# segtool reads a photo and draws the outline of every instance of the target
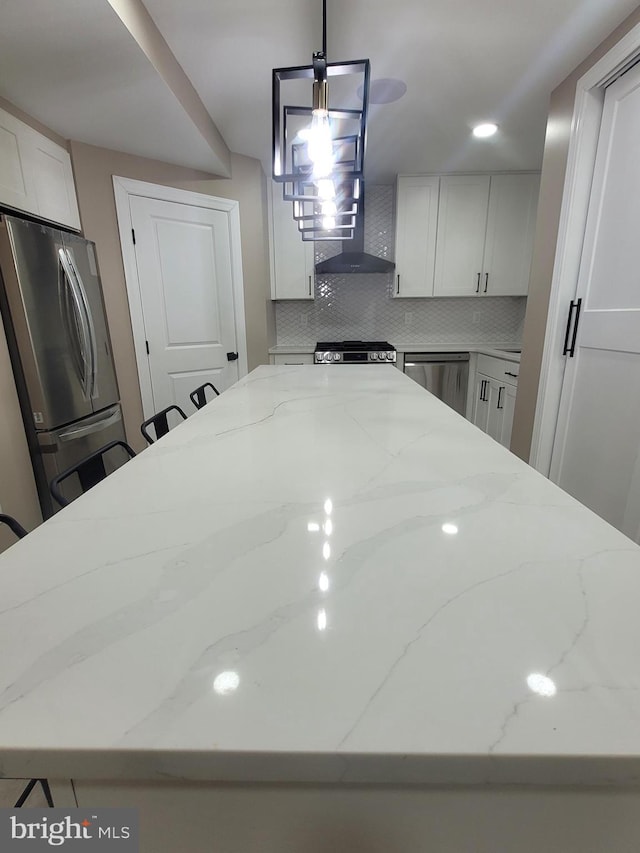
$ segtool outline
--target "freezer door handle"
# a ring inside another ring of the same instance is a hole
[[[58,434],[58,439],[62,442],[71,441],[93,433],[98,432],[111,426],[121,420],[122,416],[120,408],[117,407],[114,413],[106,418],[87,425],[67,430]]]
[[[93,400],[97,395],[97,366],[98,362],[96,337],[91,310],[85,287],[74,259],[72,252],[68,249],[66,250],[70,265],[82,299],[87,326],[89,339],[91,361],[90,386],[89,395]]]
[[[67,286],[72,298],[77,326],[80,338],[81,379],[83,393],[85,398],[89,398],[90,389],[91,367],[89,361],[90,344],[88,327],[83,307],[81,295],[77,287],[69,258],[64,248],[59,248],[58,253],[59,259]]]

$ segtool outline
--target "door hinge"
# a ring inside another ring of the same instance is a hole
[[[228,352],[227,355],[227,360],[229,361],[233,361],[237,360],[239,356],[237,352]]]
[[[135,231],[132,227],[131,231],[132,235],[132,240],[134,245],[136,244]]]
[[[147,339],[145,342],[147,355],[151,354],[150,353],[149,343]]]

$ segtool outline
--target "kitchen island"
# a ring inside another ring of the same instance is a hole
[[[171,851],[427,851],[628,851],[640,846],[640,548],[389,365],[260,367],[0,557],[0,775],[72,779],[78,804],[139,807],[143,853]]]

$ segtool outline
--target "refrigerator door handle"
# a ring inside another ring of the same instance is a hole
[[[96,338],[91,310],[85,287],[71,252],[68,248],[66,251],[83,303],[89,336],[91,361],[91,384],[89,394],[91,398],[97,397],[97,366],[98,362]]]
[[[115,424],[121,420],[122,416],[120,407],[118,406],[115,412],[108,417],[88,425],[67,430],[58,433],[58,440],[62,442],[75,440],[83,436],[98,432]]]
[[[80,354],[83,367],[82,372],[82,379],[83,393],[86,398],[90,397],[91,366],[89,362],[90,344],[88,327],[83,307],[81,295],[77,287],[68,255],[61,247],[58,251],[59,259],[67,285],[72,296],[81,339],[80,344]]]

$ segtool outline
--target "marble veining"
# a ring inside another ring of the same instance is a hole
[[[639,548],[391,366],[275,366],[259,368],[0,557],[0,775],[388,783],[636,784],[640,776]]]

